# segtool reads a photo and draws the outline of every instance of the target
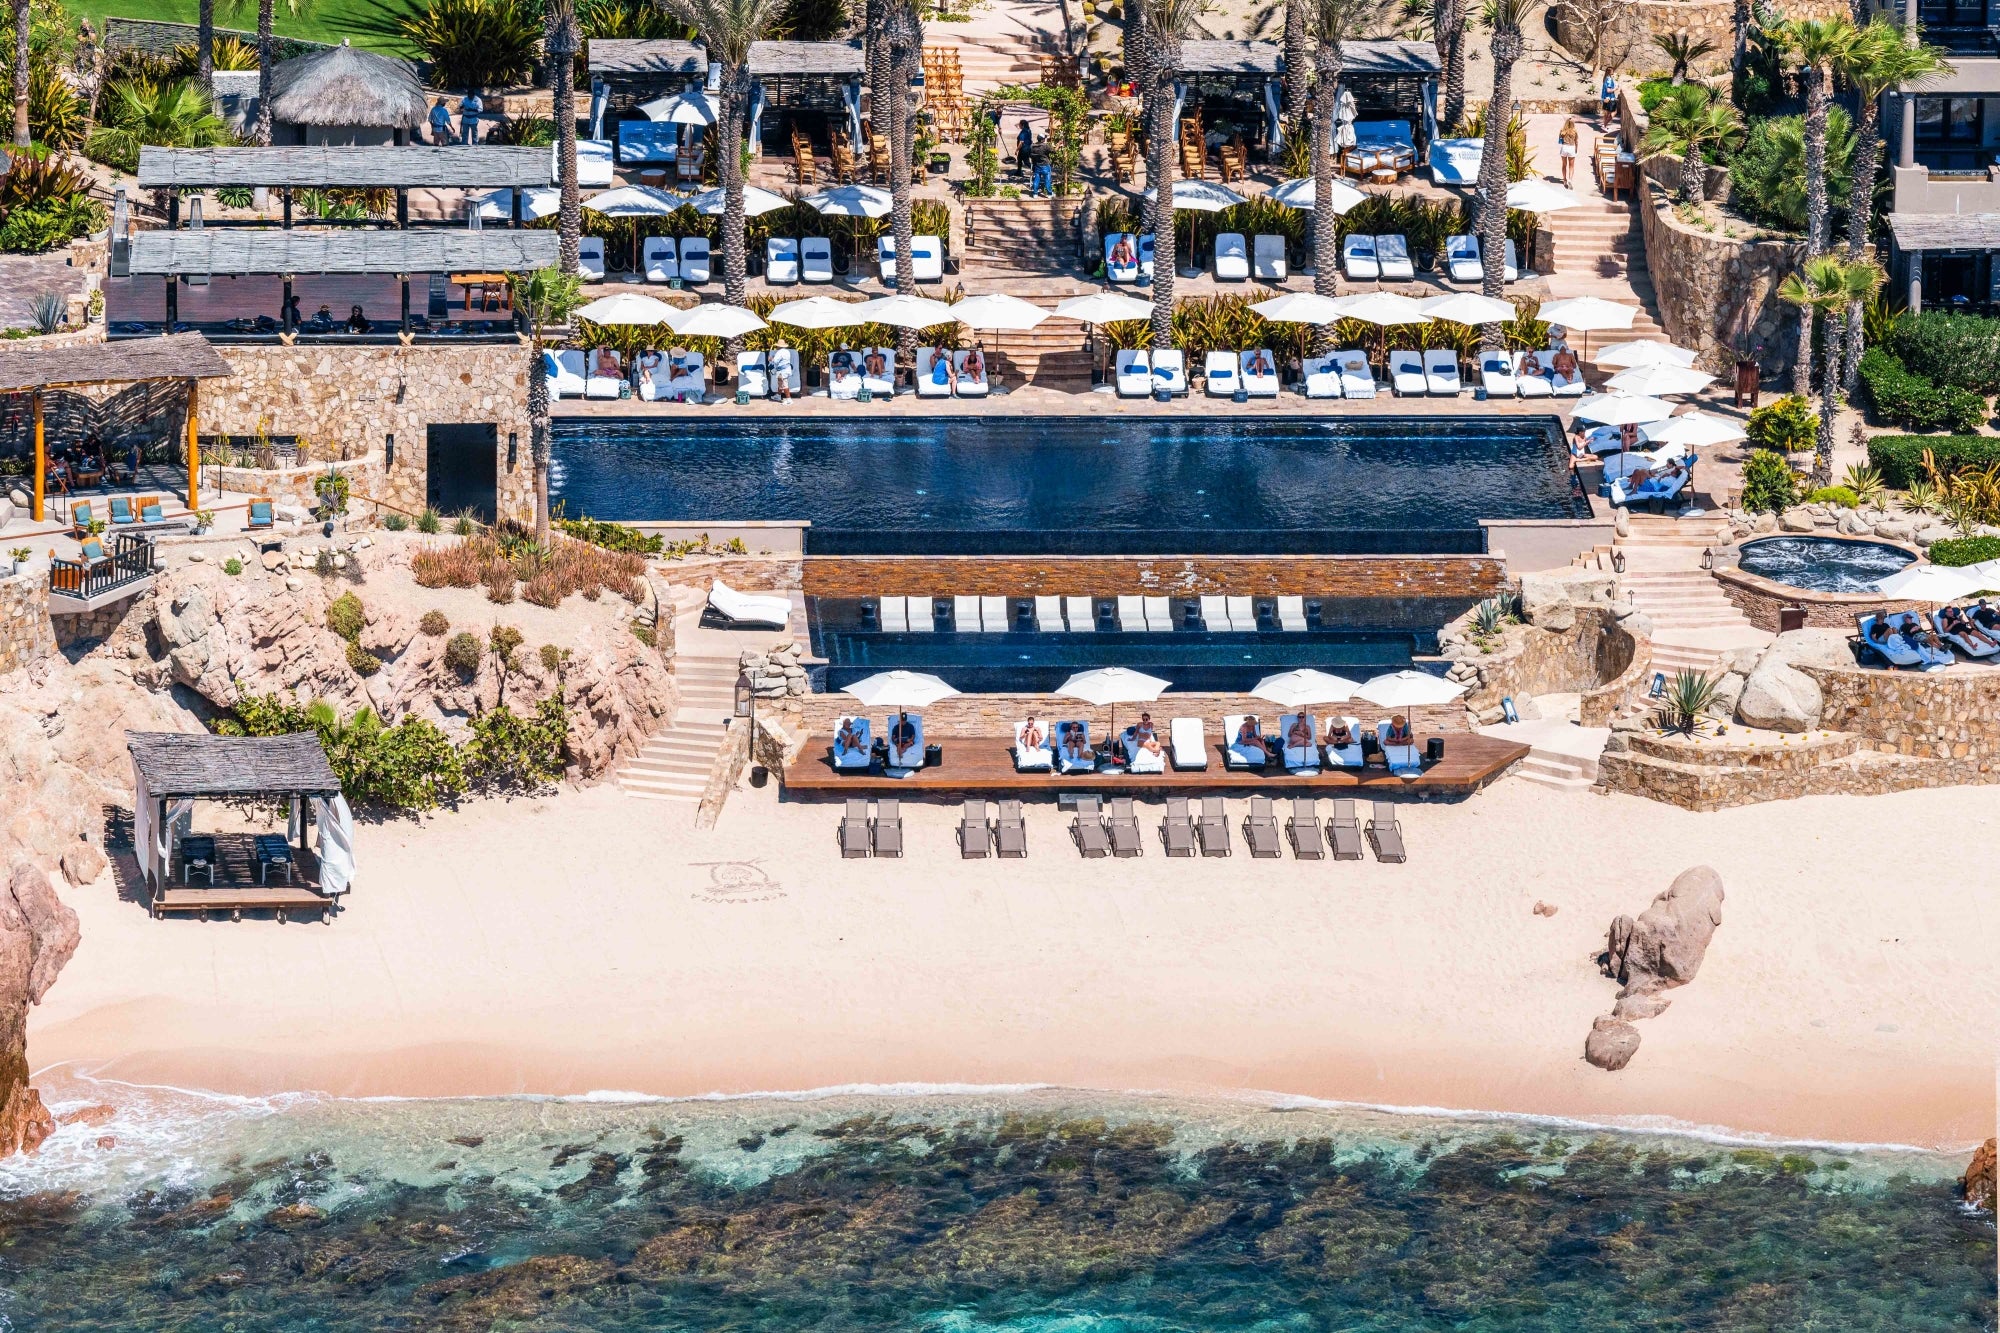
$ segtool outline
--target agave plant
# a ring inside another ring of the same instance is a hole
[[[1886,490],[1879,469],[1869,465],[1850,465],[1846,468],[1842,483],[1853,492],[1862,507],[1873,507],[1879,502]]]
[[[1925,514],[1938,513],[1941,497],[1937,487],[1927,480],[1913,480],[1903,494],[1901,502],[1903,508],[1909,512]]]
[[[42,292],[35,297],[31,306],[31,317],[38,332],[45,335],[56,333],[62,326],[67,316],[67,303],[64,297],[52,292]]]
[[[1500,632],[1507,619],[1507,612],[1504,602],[1498,598],[1490,598],[1477,603],[1473,613],[1473,628],[1479,637],[1490,637]]]
[[[1715,700],[1719,681],[1708,674],[1686,667],[1678,669],[1668,685],[1658,713],[1662,726],[1669,730],[1678,730],[1687,735],[1693,734],[1702,716]]]

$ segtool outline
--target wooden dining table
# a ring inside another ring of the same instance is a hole
[[[464,292],[464,309],[469,312],[474,286],[480,289],[482,310],[485,309],[487,288],[498,285],[501,311],[511,311],[511,288],[506,273],[465,273],[448,275],[450,282],[461,286]]]

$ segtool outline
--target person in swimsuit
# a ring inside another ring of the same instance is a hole
[[[836,737],[835,746],[838,756],[844,757],[867,748],[863,741],[855,718],[844,719],[841,729]]]
[[[1287,749],[1311,749],[1314,743],[1311,720],[1306,714],[1298,714],[1287,732],[1285,745]]]
[[[1405,717],[1401,714],[1392,716],[1389,728],[1383,737],[1384,745],[1409,746],[1414,744],[1414,737]]]
[[[1062,749],[1065,760],[1073,765],[1086,765],[1092,762],[1093,755],[1088,745],[1085,728],[1075,723],[1064,723],[1063,728],[1064,736]]]
[[[967,350],[959,382],[969,386],[983,385],[985,373],[983,358],[978,348]]]
[[[1130,268],[1136,266],[1136,257],[1130,238],[1124,234],[1120,234],[1119,238],[1115,241],[1110,253],[1110,265],[1115,268]]]
[[[954,388],[953,383],[951,357],[950,350],[940,344],[932,349],[931,378],[934,385]]]
[[[1356,737],[1343,718],[1335,721],[1329,729],[1326,739],[1327,746],[1331,749],[1344,749],[1357,744]]]
[[[1258,348],[1253,353],[1250,364],[1246,371],[1247,375],[1255,377],[1262,377],[1270,375],[1273,369],[1268,349]]]
[[[864,373],[868,378],[880,380],[887,377],[887,362],[880,348],[869,348],[864,357]]]
[[[1020,745],[1024,750],[1035,751],[1044,748],[1045,733],[1038,721],[1031,717],[1025,723],[1020,736]]]

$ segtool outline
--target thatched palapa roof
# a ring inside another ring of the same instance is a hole
[[[302,794],[331,796],[341,790],[316,733],[300,733],[276,737],[252,737],[128,731],[125,736],[137,769],[144,778],[149,795],[156,798]]]
[[[1964,214],[1919,214],[1893,213],[1888,219],[1892,235],[1899,249],[1910,251],[2000,248],[2000,214],[1988,213]]]
[[[592,38],[588,44],[588,69],[593,75],[677,75],[702,76],[706,74],[709,62],[705,48],[693,42],[668,39],[624,39]]]
[[[547,148],[467,146],[308,146],[255,148],[173,149],[143,146],[137,171],[140,189],[204,189],[222,186],[408,188],[494,189],[548,186],[551,182],[550,154]]]
[[[1184,40],[1178,68],[1187,73],[1239,74],[1275,76],[1283,70],[1282,47],[1272,42],[1213,40]],[[1345,46],[1351,50],[1352,42]]]
[[[131,238],[129,271],[133,276],[330,274],[485,273],[532,271],[557,263],[559,239],[555,231],[500,229],[435,229],[419,231],[349,229],[334,231],[218,228],[198,230],[138,232]]]
[[[1442,68],[1437,49],[1433,41],[1367,40],[1343,43],[1342,78],[1353,76],[1433,76],[1439,74]]]
[[[749,55],[748,70],[754,76],[823,76],[858,77],[864,72],[865,60],[860,42],[816,42],[781,40],[754,41]]]
[[[345,44],[277,63],[272,72],[272,116],[275,121],[312,126],[406,129],[422,126],[430,104],[415,69],[409,62],[355,49]]]
[[[229,365],[200,333],[185,333],[156,338],[50,347],[16,344],[0,345],[0,392],[15,393],[66,385],[131,383],[166,380],[227,378],[233,373]]]

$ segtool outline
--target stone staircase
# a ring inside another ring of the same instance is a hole
[[[965,247],[960,268],[970,290],[988,281],[1017,282],[1023,279],[1083,276],[1076,262],[1076,235],[1073,223],[1078,200],[1064,199],[967,199],[965,206]],[[1033,300],[1011,285],[1006,289]]]
[[[1625,304],[1637,304],[1639,311],[1630,330],[1592,334],[1589,346],[1594,349],[1637,339],[1663,339],[1667,336],[1659,320],[1659,308],[1646,260],[1642,233],[1634,205],[1586,193],[1582,204],[1545,215],[1543,220],[1553,239],[1554,271],[1548,280],[1552,298],[1592,295]],[[1581,336],[1572,336],[1572,346],[1582,346]],[[1578,177],[1588,173],[1580,167]]]
[[[1647,515],[1629,515],[1629,531],[1615,538],[1611,549],[1599,548],[1576,559],[1578,564],[1609,569],[1613,550],[1624,557],[1626,568],[1620,579],[1622,589],[1653,623],[1653,669],[1669,675],[1682,668],[1711,672],[1726,653],[1738,648],[1768,643],[1771,634],[1755,626],[1728,598],[1711,573],[1699,568],[1702,549],[1726,546],[1731,538],[1726,520],[1704,517],[1681,519]]]
[[[1084,347],[1083,326],[1075,321],[1051,318],[1031,330],[984,333],[981,337],[991,356],[996,377],[1011,388],[1025,385],[1067,392],[1087,392],[1091,386],[1091,357]]]
[[[1036,86],[1041,82],[1043,55],[1059,55],[1061,47],[1058,33],[1004,32],[957,33],[950,30],[954,26],[932,21],[924,30],[924,45],[928,48],[957,48],[962,89],[970,98],[1006,85]]]
[[[734,707],[734,688],[738,670],[735,659],[682,656],[676,657],[674,669],[680,692],[679,708],[670,726],[648,740],[642,749],[616,776],[620,786],[628,795],[647,799],[700,801]]]
[[[1569,755],[1533,748],[1528,756],[1514,771],[1514,776],[1539,784],[1565,790],[1587,790],[1596,783],[1598,762],[1593,758]]]

